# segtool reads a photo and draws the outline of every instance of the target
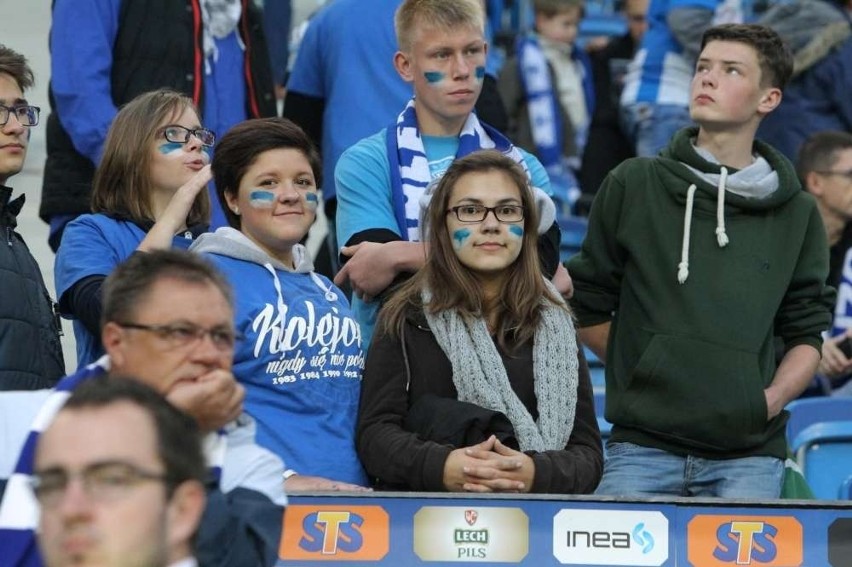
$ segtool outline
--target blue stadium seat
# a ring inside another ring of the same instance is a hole
[[[598,387],[594,387],[593,390],[595,413],[598,418],[602,418],[604,416],[605,404],[605,389]]]
[[[839,498],[843,500],[852,500],[852,475],[849,475],[843,482],[840,489]]]
[[[852,398],[832,397],[815,397],[795,400],[785,407],[791,414],[787,425],[787,435],[788,443],[793,442],[799,433],[807,427],[815,423],[844,420],[852,420]]]
[[[794,439],[792,447],[806,480],[817,498],[835,500],[841,497],[841,491],[852,470],[852,421],[829,421],[831,422],[816,423],[804,428]]]

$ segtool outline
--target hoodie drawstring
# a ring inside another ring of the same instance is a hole
[[[721,167],[721,171],[718,188],[717,203],[717,223],[716,234],[719,247],[725,247],[729,241],[725,228],[724,209],[726,182],[728,171],[725,167]]]
[[[695,184],[690,184],[687,193],[682,242],[681,258],[678,268],[677,279],[680,284],[686,283],[689,273],[689,253],[691,226],[694,202],[694,196],[697,188]],[[726,233],[724,214],[726,183],[728,171],[725,167],[721,167],[721,172],[717,192],[717,226],[715,230],[718,245],[721,249],[729,243],[729,239]]]
[[[678,272],[677,277],[680,284],[685,283],[689,273],[688,266],[691,225],[692,213],[693,209],[695,192],[697,188],[695,184],[691,184],[688,189],[687,194],[686,207],[684,217],[684,224],[682,242],[681,260],[678,266]]]

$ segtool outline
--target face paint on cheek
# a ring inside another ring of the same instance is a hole
[[[436,85],[444,80],[445,74],[441,72],[434,71],[430,72],[424,72],[424,77],[426,78],[427,82],[433,85]]]
[[[523,238],[524,232],[523,227],[516,225],[509,225],[508,230],[509,234],[519,239]]]
[[[469,229],[463,229],[459,229],[453,232],[453,244],[455,249],[457,250],[461,249],[468,238],[470,237],[471,233]]]
[[[266,209],[274,207],[275,198],[275,194],[269,191],[263,190],[252,190],[249,195],[249,205],[256,209]]]
[[[318,207],[319,201],[318,195],[313,192],[307,192],[304,196],[307,208],[312,211],[316,211]]]
[[[485,67],[483,66],[478,66],[475,70],[475,76],[478,81],[482,81],[483,80],[486,73]]]
[[[164,155],[168,155],[179,151],[183,148],[183,144],[179,143],[171,142],[166,142],[158,146],[158,150]]]

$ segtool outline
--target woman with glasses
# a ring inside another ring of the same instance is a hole
[[[525,174],[514,161],[495,151],[486,149],[455,161],[440,181],[423,216],[430,246],[425,266],[389,298],[383,307],[364,371],[357,434],[357,450],[369,475],[382,487],[422,491],[589,493],[595,489],[602,472],[602,450],[587,365],[577,341],[570,311],[556,289],[542,276],[536,247],[538,223],[536,205]]]
[[[104,353],[99,339],[101,284],[114,267],[135,252],[172,247],[188,248],[193,239],[206,230],[209,222],[210,206],[205,186],[211,178],[209,162],[215,138],[213,132],[202,127],[197,109],[187,96],[168,90],[157,90],[138,96],[120,110],[112,123],[105,142],[101,162],[95,173],[92,197],[92,214],[82,215],[67,226],[55,262],[55,279],[61,315],[72,318],[77,345],[77,361],[79,368],[95,360]]]
[[[304,490],[364,490],[368,481],[355,451],[354,435],[363,364],[360,328],[343,293],[326,278],[315,273],[306,248],[301,243],[316,218],[321,180],[319,155],[304,132],[288,119],[271,118],[246,121],[230,129],[217,146],[213,167],[218,198],[230,226],[201,236],[190,249],[205,254],[226,275],[235,291],[235,327],[244,338],[235,346],[233,374],[246,388],[245,410],[257,421],[257,442],[277,454],[286,463],[285,486],[288,492]]]

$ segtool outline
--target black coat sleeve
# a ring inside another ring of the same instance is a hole
[[[403,426],[408,410],[407,373],[401,340],[380,332],[374,337],[366,360],[361,389],[359,415],[356,434],[356,446],[360,459],[368,474],[382,485],[417,491],[444,491],[443,472],[445,462],[453,447],[432,442],[420,440],[415,434],[404,430]],[[417,356],[409,351],[409,356]]]
[[[291,120],[302,128],[321,153],[322,136],[325,102],[324,98],[307,95],[298,92],[288,91],[285,98],[282,115],[283,117]]]
[[[572,433],[564,450],[531,453],[535,466],[535,475],[532,489],[532,493],[578,494],[592,493],[597,486],[602,475],[603,463],[603,454],[601,438],[594,409],[593,392],[588,367],[582,347],[578,341],[579,374],[576,412]]]
[[[208,487],[207,502],[196,539],[196,554],[199,565],[211,567],[270,567],[276,564],[282,529],[284,508],[275,504],[261,493],[245,488],[238,488],[223,494],[218,488]]]
[[[95,337],[100,337],[100,321],[102,310],[101,302],[103,281],[107,278],[102,275],[92,275],[84,278],[74,283],[62,296],[59,301],[60,312],[64,314],[71,314],[83,324],[86,329]]]

